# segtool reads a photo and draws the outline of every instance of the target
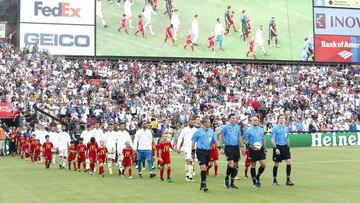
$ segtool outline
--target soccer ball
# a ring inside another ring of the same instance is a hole
[[[253,148],[256,150],[260,150],[262,146],[263,145],[259,142],[255,142],[253,145]]]

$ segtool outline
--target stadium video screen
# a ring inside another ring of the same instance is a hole
[[[305,43],[313,44],[313,0],[227,0],[153,0],[151,6],[146,7],[147,0],[121,0],[118,5],[116,0],[111,5],[108,0],[97,1],[96,40],[96,56],[133,56],[166,57],[210,58],[243,59],[274,60],[283,60],[298,61],[302,60]],[[141,15],[144,32],[144,38],[142,34],[142,29],[138,29],[139,15]],[[169,11],[174,13],[170,20]],[[198,15],[197,24],[194,15]],[[165,44],[166,35],[168,38]],[[252,53],[256,51],[256,56]],[[310,62],[313,57],[309,57]]]

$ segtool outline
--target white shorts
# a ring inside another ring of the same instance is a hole
[[[65,148],[59,148],[59,156],[66,157],[68,156],[68,150]]]
[[[192,155],[191,151],[192,151],[190,146],[190,148],[188,147],[189,148],[184,148],[184,156],[185,160],[192,160]]]
[[[132,15],[131,11],[124,11],[124,15],[125,14],[127,18],[131,18],[132,16]]]
[[[96,17],[101,18],[99,19],[103,19],[103,15],[101,10],[96,12]]]
[[[113,153],[108,153],[107,156],[108,159],[115,159],[116,155],[115,152]]]

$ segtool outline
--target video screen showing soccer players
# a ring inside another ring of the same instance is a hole
[[[210,0],[206,1],[200,0],[185,1],[175,0],[96,0],[96,56],[132,56],[165,57],[214,58],[234,59],[313,61],[313,25],[312,0],[307,0],[300,1],[296,0],[250,0],[234,1]]]

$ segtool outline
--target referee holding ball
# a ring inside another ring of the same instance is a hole
[[[291,168],[291,155],[289,147],[289,138],[290,132],[289,128],[285,125],[286,120],[285,119],[285,115],[279,115],[278,118],[278,124],[273,127],[272,130],[272,136],[271,140],[273,147],[273,159],[274,163],[273,172],[273,186],[279,186],[279,185],[276,178],[277,178],[277,174],[279,163],[283,161],[284,159],[286,162],[286,174],[287,178],[286,185],[289,186],[294,186],[294,183],[290,180]]]
[[[253,116],[252,118],[251,116],[251,124],[252,126],[247,129],[244,135],[245,144],[249,145],[249,154],[251,166],[251,174],[253,182],[253,188],[260,188],[261,184],[260,181],[260,177],[263,172],[265,169],[267,163],[266,160],[266,152],[267,152],[265,144],[265,134],[264,129],[258,126],[259,122],[259,118],[257,116]],[[260,162],[260,166],[258,170],[258,172],[256,175],[256,162],[258,161]]]
[[[198,159],[201,171],[201,183],[200,190],[204,191],[204,192],[208,191],[208,189],[206,183],[206,170],[209,163],[210,157],[210,152],[211,142],[217,142],[216,136],[214,131],[210,128],[212,126],[208,117],[204,117],[201,121],[202,127],[195,131],[194,135],[192,139],[192,154],[193,160],[195,157],[195,151]],[[196,151],[195,148],[195,142],[196,144]]]
[[[229,115],[229,124],[226,125],[222,128],[220,136],[219,144],[221,145],[222,143],[225,145],[224,150],[228,163],[224,182],[225,188],[238,189],[238,188],[234,183],[235,178],[237,174],[238,163],[240,159],[240,150],[239,146],[242,146],[241,127],[237,124],[237,120],[236,115],[232,113],[232,114]],[[229,185],[229,175],[231,178],[231,182]]]

